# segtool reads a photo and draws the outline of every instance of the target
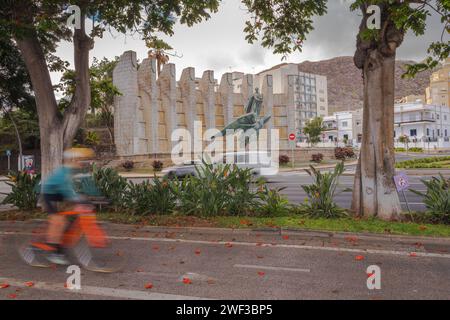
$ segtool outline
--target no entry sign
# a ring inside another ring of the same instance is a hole
[[[294,134],[290,134],[289,136],[289,140],[292,141],[294,141],[296,139],[296,135]]]

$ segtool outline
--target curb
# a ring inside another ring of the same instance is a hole
[[[229,234],[255,236],[259,234],[274,235],[287,235],[294,236],[298,235],[317,238],[324,238],[328,239],[333,238],[340,239],[344,239],[350,236],[356,236],[361,240],[375,241],[404,242],[417,242],[429,244],[446,244],[450,245],[450,237],[415,236],[403,235],[388,235],[363,232],[348,232],[302,229],[291,229],[287,228],[275,229],[271,228],[249,229],[216,228],[206,227],[175,227],[153,226],[140,227],[140,230],[150,230],[154,232],[167,232],[186,233],[209,234],[225,235]],[[132,229],[134,225],[109,223],[113,227]],[[9,227],[10,221],[0,221],[0,227],[7,225]],[[20,221],[16,221],[15,224],[22,223],[27,223]]]

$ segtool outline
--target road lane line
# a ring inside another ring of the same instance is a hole
[[[213,241],[199,240],[160,238],[130,237],[124,237],[112,236],[108,238],[113,240],[136,241],[154,242],[181,243],[195,244],[214,245],[225,245],[229,244],[237,246],[241,246],[252,247],[257,246],[261,247],[282,248],[291,249],[310,250],[325,251],[338,252],[359,253],[402,256],[410,256],[412,252],[414,252],[417,257],[439,258],[450,259],[450,254],[443,254],[433,253],[410,251],[382,250],[378,249],[359,249],[353,248],[331,247],[322,246],[302,245],[278,244],[262,244],[258,242],[247,242]],[[31,233],[0,232],[0,235],[31,235]]]
[[[64,284],[55,284],[44,282],[33,282],[34,284],[30,290],[35,289],[39,289],[47,291],[77,294],[83,294],[107,297],[110,298],[131,299],[138,300],[207,300],[207,298],[169,294],[131,290],[91,286],[82,285],[80,290],[70,290],[64,287]],[[0,282],[7,283],[13,287],[28,288],[25,284],[26,281],[22,281],[17,279],[7,278],[0,278]]]
[[[312,270],[308,269],[291,268],[281,267],[264,266],[252,265],[246,265],[236,264],[232,267],[239,268],[256,269],[261,270],[265,270],[282,271],[297,272],[310,273],[311,271]]]

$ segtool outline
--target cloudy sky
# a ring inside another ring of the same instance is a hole
[[[222,73],[230,71],[240,71],[248,73],[256,73],[281,62],[281,56],[273,55],[270,49],[265,49],[258,45],[251,45],[246,42],[243,31],[244,23],[248,17],[244,7],[239,0],[223,0],[218,12],[209,20],[190,28],[184,25],[176,25],[174,37],[163,37],[174,49],[181,58],[174,57],[170,60],[177,65],[177,78],[181,74],[181,70],[186,67],[195,67],[197,76],[201,76],[204,70],[214,70],[216,78],[220,78]],[[329,0],[328,14],[322,17],[316,18],[314,31],[309,35],[302,53],[291,54],[287,61],[297,63],[308,60],[314,61],[347,55],[353,55],[354,51],[356,35],[361,18],[357,12],[350,12],[349,7],[351,1]],[[97,39],[94,49],[90,56],[111,58],[120,55],[127,50],[136,50],[139,59],[145,59],[148,50],[140,39],[136,37],[108,33],[101,39]],[[412,33],[408,35],[399,51],[399,58],[420,61],[426,56],[426,50],[432,41],[440,40],[442,29],[438,16],[434,16],[428,19],[428,28],[425,36],[415,37]],[[73,46],[69,43],[62,43],[59,49],[59,55],[70,62],[73,61]],[[58,81],[59,75],[54,73],[53,80]]]

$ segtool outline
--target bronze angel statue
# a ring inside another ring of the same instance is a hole
[[[243,130],[244,134],[248,131],[254,129],[257,135],[259,132],[271,118],[271,115],[267,115],[263,117],[260,116],[261,111],[262,107],[263,98],[259,91],[257,87],[255,90],[255,94],[251,96],[245,108],[245,114],[234,121],[227,126],[219,133],[212,138],[214,138],[226,136],[228,130],[233,130],[233,132],[240,130]],[[247,145],[248,142],[246,138],[245,144]]]

